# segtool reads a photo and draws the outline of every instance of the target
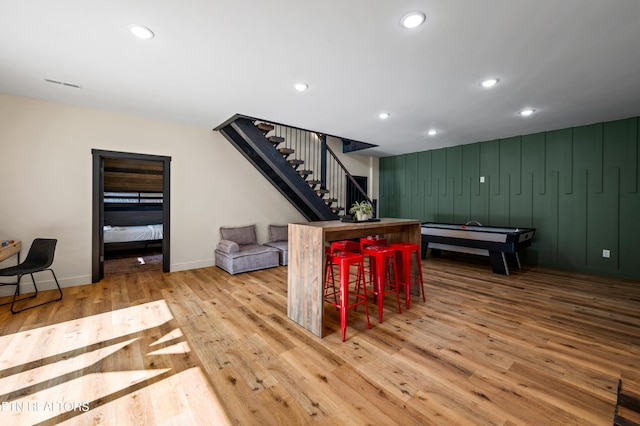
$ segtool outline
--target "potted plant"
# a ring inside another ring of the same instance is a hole
[[[373,207],[369,202],[365,201],[358,202],[356,201],[351,207],[349,211],[350,214],[355,216],[358,221],[364,221],[372,218],[373,214]]]

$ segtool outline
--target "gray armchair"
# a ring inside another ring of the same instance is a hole
[[[264,245],[266,245],[278,249],[279,253],[279,261],[280,265],[288,265],[288,225],[269,225],[269,242]]]
[[[278,249],[257,243],[256,229],[255,225],[240,227],[220,227],[220,233],[221,239],[216,248],[215,253],[215,264],[229,273],[234,274],[268,268],[277,267],[279,263],[279,253]]]

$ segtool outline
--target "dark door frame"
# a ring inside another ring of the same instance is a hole
[[[163,257],[162,268],[163,272],[170,272],[170,165],[171,157],[92,149],[93,161],[93,184],[92,207],[92,283],[99,282],[104,276],[104,237],[103,233],[104,211],[104,158],[130,159],[163,162],[163,229],[162,252]]]

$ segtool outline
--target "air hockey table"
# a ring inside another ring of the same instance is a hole
[[[509,275],[509,264],[519,269],[521,268],[518,252],[531,245],[535,232],[535,228],[522,228],[498,227],[463,224],[425,222],[421,224],[422,257],[426,258],[427,250],[431,248],[431,256],[438,256],[441,250],[452,251],[489,256],[492,267],[494,273]]]

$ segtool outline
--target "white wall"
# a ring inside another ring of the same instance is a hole
[[[65,287],[91,283],[92,169],[92,149],[108,150],[167,156],[171,156],[171,272],[214,265],[213,253],[219,238],[219,227],[257,223],[259,242],[266,242],[268,223],[280,224],[305,221],[297,211],[222,135],[211,130],[98,110],[0,94],[0,239],[18,239],[23,241],[22,255],[26,256],[31,241],[37,237],[58,238],[54,269],[61,285]],[[353,160],[344,159],[347,167],[354,166],[353,174],[375,177],[375,194],[377,194],[377,160],[357,155]],[[43,274],[44,288],[52,288],[50,278]],[[0,263],[0,267],[10,266],[16,262],[14,258]],[[11,292],[13,286],[2,289]],[[24,291],[32,291],[29,284]]]

